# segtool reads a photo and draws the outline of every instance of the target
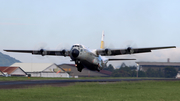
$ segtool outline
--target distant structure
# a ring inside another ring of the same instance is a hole
[[[26,76],[27,75],[26,72],[19,67],[0,67],[0,75],[3,76]]]
[[[0,68],[0,76],[2,76],[7,73],[7,74],[12,76],[13,75],[22,75],[23,71],[24,72],[24,76],[27,75],[31,75],[31,77],[68,77],[66,78],[71,77],[106,77],[110,76],[112,72],[104,70],[99,71],[101,72],[93,71],[92,71],[88,69],[84,68],[82,72],[77,71],[77,66],[76,68],[74,64],[65,64],[57,65],[53,63],[15,63],[12,65],[7,69],[5,69],[2,67],[3,69]],[[16,71],[17,72],[12,72],[13,70],[15,71],[15,68],[17,69]]]
[[[56,64],[52,63],[13,63],[15,64],[11,65],[11,67],[15,67],[14,66],[22,68],[26,73],[31,75],[31,77],[69,77],[69,74],[62,69],[57,66]]]
[[[168,64],[170,62],[170,58],[168,58],[167,60]]]
[[[176,76],[175,78],[180,79],[180,71],[179,71]]]
[[[104,70],[101,70],[100,72],[94,71],[92,71],[88,69],[84,68],[82,71],[82,72],[77,71],[77,66],[76,68],[74,64],[60,64],[62,65],[57,65],[65,71],[68,72],[70,76],[75,77],[73,76],[84,77],[106,77],[110,76],[112,72]]]
[[[164,70],[164,68],[169,67],[174,67],[178,72],[180,69],[180,62],[170,62],[170,59],[168,58],[167,62],[136,62],[139,66],[139,70],[146,72],[149,68],[156,70],[160,70],[158,69]]]

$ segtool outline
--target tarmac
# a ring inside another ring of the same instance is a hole
[[[176,79],[172,78],[173,79],[74,79],[58,80],[35,80],[19,81],[1,81],[0,84],[0,89],[9,89],[22,88],[26,88],[34,86],[42,86],[46,85],[57,86],[66,86],[79,82],[79,83],[88,82],[114,82],[129,81],[145,81],[149,80],[158,81],[179,81],[180,79]]]

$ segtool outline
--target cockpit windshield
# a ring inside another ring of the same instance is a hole
[[[73,45],[72,48],[76,47],[80,48],[84,48],[84,46],[83,45],[75,44],[77,45]]]
[[[74,45],[71,47],[79,47],[79,45]]]

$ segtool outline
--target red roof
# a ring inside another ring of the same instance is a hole
[[[10,74],[18,68],[20,67],[0,67],[0,71],[5,72],[8,74]]]

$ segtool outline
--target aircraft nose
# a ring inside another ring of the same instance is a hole
[[[72,52],[72,56],[75,58],[77,58],[79,54],[79,51],[77,49],[73,49]]]

